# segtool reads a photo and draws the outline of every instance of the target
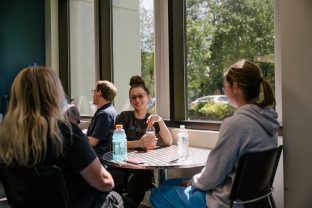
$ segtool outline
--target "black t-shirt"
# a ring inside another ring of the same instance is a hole
[[[59,122],[58,126],[62,135],[62,140],[64,147],[63,152],[61,156],[57,157],[53,153],[53,149],[51,146],[51,139],[52,138],[48,139],[47,150],[43,163],[36,165],[39,166],[50,166],[55,165],[59,166],[62,171],[66,185],[67,186],[71,202],[73,208],[97,207],[102,204],[103,199],[100,199],[107,195],[107,193],[100,192],[88,184],[79,173],[81,171],[89,165],[97,156],[94,150],[90,145],[86,136],[82,132],[76,124],[71,123],[67,124]],[[15,170],[16,166],[13,167]],[[19,168],[17,165],[17,169]],[[19,174],[22,175],[23,173]]]
[[[134,111],[123,111],[117,116],[115,124],[122,124],[124,129],[127,136],[127,140],[130,141],[137,140],[141,138],[146,132],[147,124],[146,122],[148,117],[151,114],[147,114],[144,119],[139,119],[135,118],[134,113]],[[159,139],[160,137],[159,132],[160,130],[159,125],[156,121],[153,126],[154,126],[156,133],[156,135]]]
[[[86,136],[82,132],[77,125],[71,123],[71,129],[64,124],[60,124],[59,127],[64,137],[64,145],[65,143],[64,153],[62,157],[58,158],[56,163],[62,170],[65,181],[68,188],[73,207],[95,207],[101,199],[100,198],[102,193],[97,190],[89,185],[82,177],[79,172],[85,168],[97,157],[95,152],[90,145]]]
[[[97,110],[92,119],[88,128],[87,132],[87,136],[91,136],[95,138],[100,140],[99,142],[94,148],[94,149],[100,159],[103,155],[103,154],[109,151],[110,151],[110,145],[114,128],[115,119],[117,115],[117,113],[115,109],[111,103],[108,103]]]

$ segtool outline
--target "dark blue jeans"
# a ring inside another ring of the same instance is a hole
[[[153,190],[150,199],[153,208],[195,208],[193,207],[202,208],[206,208],[206,192],[199,190],[192,186],[185,187],[180,185],[181,182],[189,179],[183,178],[177,179],[171,179],[167,180],[163,183],[162,183],[160,187]]]

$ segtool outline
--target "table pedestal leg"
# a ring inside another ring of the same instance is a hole
[[[164,182],[167,178],[167,169],[159,169],[158,174],[158,181],[159,185],[161,185],[163,181]]]

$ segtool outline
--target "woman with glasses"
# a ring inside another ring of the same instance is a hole
[[[156,147],[157,138],[161,139],[164,145],[170,146],[172,143],[172,138],[170,133],[167,127],[164,122],[160,116],[156,114],[152,114],[152,115],[148,113],[148,102],[150,98],[149,91],[145,85],[145,83],[140,76],[134,76],[130,79],[130,83],[129,96],[130,102],[134,110],[132,111],[126,111],[122,112],[117,116],[116,120],[116,124],[122,124],[126,133],[128,142],[128,148],[151,148]],[[147,127],[147,121],[153,122],[156,132],[156,137],[150,137],[144,133]]]
[[[136,148],[147,149],[156,147],[156,143],[169,146],[172,144],[172,137],[167,127],[161,117],[156,114],[148,114],[148,102],[150,98],[149,91],[145,85],[145,83],[140,76],[133,76],[130,80],[129,99],[134,111],[124,111],[119,114],[116,119],[116,124],[122,124],[127,136],[127,144],[128,148]],[[139,205],[145,195],[145,191],[151,187],[153,180],[153,172],[150,170],[127,170],[115,169],[109,172],[111,172],[116,182],[116,191],[122,192],[125,186],[127,188],[127,196],[133,200]],[[147,122],[153,123],[156,135],[146,134]]]

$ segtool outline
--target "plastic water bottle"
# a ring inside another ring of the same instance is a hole
[[[156,133],[155,134],[155,129],[152,122],[149,121],[147,122],[146,135],[152,135],[152,137],[155,137]],[[149,149],[152,149],[156,147],[156,143],[155,145],[151,145],[148,147],[146,147],[146,144],[144,148],[145,151]]]
[[[178,151],[178,155],[179,159],[186,160],[188,157],[188,153],[189,139],[188,134],[185,128],[185,125],[180,125],[180,127],[179,131],[177,135],[177,141]]]
[[[115,127],[115,129],[112,137],[113,155],[113,160],[116,161],[125,161],[127,157],[127,141],[125,132],[122,125],[118,124]]]
[[[155,136],[155,129],[152,122],[148,121],[150,122],[147,122],[146,134],[153,134],[151,135]]]

